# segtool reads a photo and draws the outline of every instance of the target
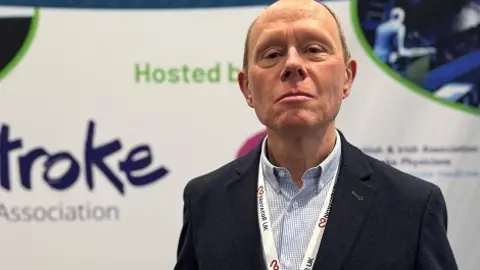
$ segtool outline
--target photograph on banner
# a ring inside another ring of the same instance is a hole
[[[390,73],[396,74],[408,85],[425,92],[435,98],[448,101],[458,106],[464,107],[471,111],[480,112],[480,0],[454,0],[434,1],[428,0],[388,1],[368,0],[364,1],[354,0],[353,5],[355,21],[366,43],[364,45],[376,62]]]
[[[28,47],[32,37],[35,31],[35,27],[38,15],[33,8],[12,8],[0,7],[0,44],[1,42],[0,51],[0,80],[16,65],[25,52]]]

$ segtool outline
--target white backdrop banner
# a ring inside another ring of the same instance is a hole
[[[182,191],[189,180],[214,169],[246,153],[263,137],[264,128],[244,101],[235,81],[241,64],[244,40],[248,26],[270,1],[56,1],[0,0],[0,244],[0,268],[11,270],[44,269],[53,270],[130,269],[172,269],[175,263],[177,243],[182,223]],[[352,53],[359,63],[358,75],[350,97],[345,102],[336,124],[349,140],[369,154],[405,171],[439,185],[446,198],[449,216],[448,234],[461,270],[479,270],[480,212],[476,210],[480,203],[480,51],[480,0],[342,1],[325,1],[340,17]]]

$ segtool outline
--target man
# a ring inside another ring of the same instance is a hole
[[[403,270],[407,269],[428,270],[453,270],[457,268],[446,234],[447,217],[445,203],[441,192],[437,186],[401,172],[364,154],[346,141],[342,133],[336,130],[334,121],[343,99],[348,96],[356,73],[357,64],[350,56],[340,26],[333,13],[323,5],[312,1],[278,1],[265,10],[254,22],[247,37],[243,70],[238,74],[238,82],[246,101],[267,129],[267,136],[258,147],[246,155],[214,171],[190,181],[184,191],[184,223],[181,233],[175,270],[237,269],[242,270],[271,269],[362,270]]]
[[[424,56],[436,53],[436,48],[430,47],[406,48],[405,45],[406,28],[404,24],[405,16],[405,11],[399,7],[394,7],[390,12],[389,20],[382,23],[376,28],[375,42],[373,50],[377,57],[383,62],[391,65],[395,63],[399,57],[406,57],[411,58]]]

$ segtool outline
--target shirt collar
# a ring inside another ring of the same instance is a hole
[[[304,184],[305,188],[313,188],[317,194],[323,189],[323,187],[331,181],[337,172],[340,163],[341,145],[341,141],[337,130],[336,132],[336,142],[333,151],[329,154],[325,160],[318,165],[307,170],[303,176]],[[289,181],[293,183],[290,174],[286,168],[274,166],[268,159],[266,153],[266,143],[268,139],[266,135],[262,142],[261,149],[260,165],[262,168],[266,182],[270,184],[276,192],[281,193],[281,184]]]

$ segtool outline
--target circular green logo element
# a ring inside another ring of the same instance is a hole
[[[36,8],[10,8],[0,7],[0,81],[19,63],[28,50],[36,31],[39,15],[39,10]]]
[[[460,110],[475,114],[480,114],[480,0],[455,0],[433,1],[421,0],[401,1],[361,0],[352,0],[350,9],[353,26],[361,44],[372,60],[376,63],[389,75],[410,89],[423,96]]]

